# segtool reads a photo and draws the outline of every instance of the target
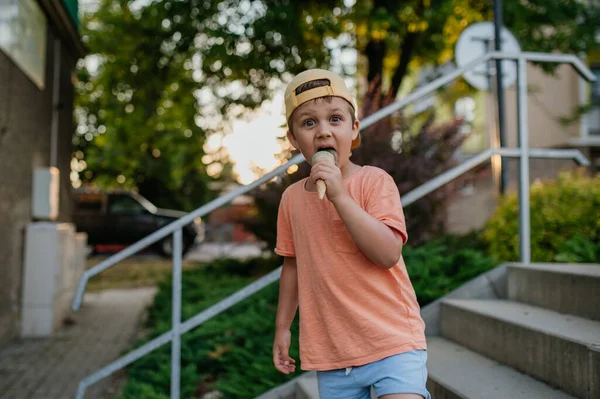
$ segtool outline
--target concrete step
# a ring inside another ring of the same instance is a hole
[[[311,396],[310,386],[313,380],[316,387],[316,372],[311,371],[309,372],[305,372],[284,384],[274,388],[254,399],[319,399],[318,392],[316,396]],[[308,385],[303,381],[310,380]]]
[[[434,337],[428,339],[428,389],[434,399],[465,399],[470,398],[477,399],[481,398],[490,399],[564,399],[573,398],[573,396],[553,388],[514,369],[482,356],[462,346],[442,338]]]
[[[508,266],[508,293],[509,299],[541,307],[596,320],[600,320],[600,265],[592,264],[533,264],[529,265],[513,264]]]
[[[590,375],[593,376],[600,376],[600,345],[594,345],[590,347],[590,355],[589,359]],[[600,398],[600,377],[596,378],[592,378],[591,383],[589,389],[589,393],[588,398],[591,399],[596,398]]]
[[[295,399],[319,399],[320,397],[318,389],[318,384],[316,374],[313,377],[300,380],[297,385],[297,387]]]
[[[441,324],[442,336],[452,340],[485,356],[510,366],[529,375],[539,379],[554,387],[581,398],[587,398],[592,387],[597,385],[600,375],[595,375],[592,363],[593,356],[593,346],[600,343],[600,322],[586,319],[516,302],[501,300],[443,300],[441,312]]]

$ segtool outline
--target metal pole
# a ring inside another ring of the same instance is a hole
[[[502,81],[503,74],[502,71],[502,60],[496,59],[497,104],[498,110],[498,122],[499,144],[501,148],[505,146],[506,142],[505,131],[504,93]],[[496,51],[501,51],[501,46],[502,42],[501,35],[501,30],[503,22],[502,11],[502,0],[493,0],[494,6],[494,46]],[[506,168],[504,162],[501,157],[500,164],[500,186],[499,188],[500,194],[504,194],[507,184]]]
[[[172,247],[173,251],[172,304],[172,332],[173,336],[171,346],[171,372],[170,399],[180,399],[180,378],[181,356],[181,334],[180,330],[181,322],[181,307],[182,285],[182,230],[181,228],[173,232],[173,243]]]
[[[518,131],[520,155],[519,168],[519,231],[520,253],[520,261],[526,264],[530,263],[531,259],[530,246],[530,203],[529,180],[529,155],[528,132],[528,118],[527,79],[526,72],[527,62],[524,57],[518,59],[517,63],[518,67],[518,75],[517,79],[518,89],[517,108],[518,106]]]

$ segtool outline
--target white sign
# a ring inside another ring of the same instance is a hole
[[[47,30],[47,20],[36,0],[0,0],[0,48],[36,85],[41,91],[45,86],[46,56]]]
[[[469,25],[462,33],[457,42],[455,50],[455,60],[458,67],[460,68],[484,56],[489,52],[494,51],[494,24],[490,22],[483,22]],[[463,76],[468,83],[481,90],[490,90],[490,81],[495,78],[495,60],[488,63],[482,63],[463,74]],[[501,30],[501,51],[509,53],[519,53],[521,50],[519,43],[512,33],[503,27]],[[517,69],[515,61],[510,60],[502,61],[502,72],[503,76],[502,83],[504,88],[509,87],[515,83],[517,75]]]

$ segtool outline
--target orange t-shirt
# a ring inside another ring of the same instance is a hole
[[[355,244],[332,203],[326,199],[319,201],[317,193],[306,191],[304,179],[290,186],[283,194],[279,210],[276,253],[286,257],[296,257],[298,274],[298,287],[300,322],[300,357],[303,370],[329,370],[362,365],[407,351],[426,348],[425,327],[415,293],[401,257],[397,265],[389,269],[381,268],[368,259]],[[343,181],[346,190],[357,203],[373,217],[400,233],[404,243],[408,239],[398,190],[391,176],[380,168],[365,166]]]

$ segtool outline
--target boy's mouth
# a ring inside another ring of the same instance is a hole
[[[332,147],[322,146],[324,147],[318,147],[317,151],[321,151],[336,152],[336,149]]]

